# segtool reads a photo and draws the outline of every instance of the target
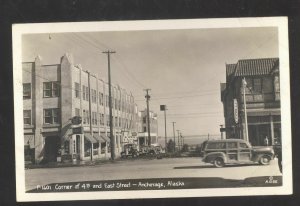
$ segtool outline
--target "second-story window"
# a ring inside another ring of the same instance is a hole
[[[89,101],[89,87],[86,87],[86,101]]]
[[[59,91],[59,83],[57,82],[44,82],[43,85],[43,97],[47,98],[48,97],[59,97],[60,92]]]
[[[253,91],[257,93],[261,93],[262,91],[262,79],[260,78],[254,78],[253,81]]]
[[[96,90],[92,89],[91,88],[92,96],[92,102],[95,103],[97,102],[97,99],[96,94],[97,94]]]
[[[56,108],[52,109],[44,109],[44,124],[58,124],[59,122],[59,110]]]
[[[102,105],[103,105],[103,93],[101,92],[99,92],[99,104]]]
[[[83,94],[83,100],[85,100],[86,96],[86,88],[83,84],[82,88]]]
[[[23,99],[30,99],[31,97],[31,83],[24,83],[23,86]]]
[[[75,82],[75,96],[76,98],[80,98],[80,87],[79,83]]]
[[[24,110],[23,113],[24,121],[24,125],[31,125],[31,110]]]

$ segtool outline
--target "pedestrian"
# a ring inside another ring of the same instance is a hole
[[[264,145],[267,146],[269,145],[269,141],[267,135],[264,140]]]

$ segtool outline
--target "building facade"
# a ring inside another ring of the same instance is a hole
[[[85,70],[79,65],[74,65],[73,60],[71,55],[65,54],[61,59],[59,64],[43,65],[39,55],[34,62],[23,62],[23,100],[25,157],[28,156],[33,161],[37,163],[44,162],[55,161],[59,158],[82,160],[105,159],[110,158],[110,139],[111,141],[109,118],[109,105],[108,84],[96,76]],[[114,134],[116,158],[122,150],[122,145],[137,137],[132,135],[138,133],[138,108],[131,93],[117,85],[112,85],[112,109]],[[81,122],[75,124],[71,121],[73,117],[81,117]]]
[[[138,135],[138,145],[141,146],[147,146],[149,144],[148,139],[148,128],[147,113],[147,109],[140,111],[140,116],[141,126]],[[158,127],[157,114],[151,111],[149,111],[150,129],[151,144],[154,145],[158,143]]]
[[[221,83],[221,100],[223,104],[225,123],[226,138],[235,138],[246,139],[247,135],[246,125],[248,128],[248,138],[250,143],[255,146],[264,145],[275,145],[281,143],[281,121],[280,98],[279,65],[279,58],[265,58],[263,59],[250,59],[240,60],[235,64],[226,64],[226,83]],[[246,107],[247,126],[245,123],[245,105]],[[246,86],[243,85],[243,79],[245,80]]]

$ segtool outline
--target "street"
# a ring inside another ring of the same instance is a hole
[[[167,178],[177,178],[194,177],[192,178],[220,177],[225,179],[242,180],[249,177],[268,176],[281,176],[277,163],[277,159],[271,161],[270,165],[264,166],[256,164],[250,165],[230,165],[223,168],[216,168],[210,164],[203,163],[199,157],[189,157],[185,158],[175,158],[153,159],[130,159],[123,161],[117,161],[114,163],[110,163],[91,166],[73,167],[50,168],[32,169],[25,170],[26,191],[34,189],[39,185],[45,185],[55,183],[77,182],[84,181],[122,180],[129,179]]]

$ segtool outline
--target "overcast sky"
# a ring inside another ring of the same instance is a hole
[[[224,124],[223,109],[220,97],[220,83],[225,81],[225,63],[235,63],[240,59],[278,57],[278,43],[277,28],[271,27],[267,28],[249,28],[215,29],[131,31],[80,33],[59,33],[23,35],[22,44],[22,54],[23,61],[33,61],[37,55],[41,55],[43,64],[57,64],[65,52],[73,54],[75,64],[81,64],[84,70],[88,70],[99,75],[103,79],[107,80],[107,56],[101,52],[110,48],[118,53],[112,55],[111,63],[112,75],[112,82],[133,93],[140,110],[144,109],[146,105],[144,97],[146,93],[142,90],[150,87],[151,93],[150,109],[158,114],[159,128],[159,135],[164,137],[164,121],[163,114],[159,109],[159,104],[166,104],[168,108],[167,115],[167,127],[168,137],[173,135],[171,122],[176,121],[175,130],[179,129],[183,135],[219,134],[220,124]]]

